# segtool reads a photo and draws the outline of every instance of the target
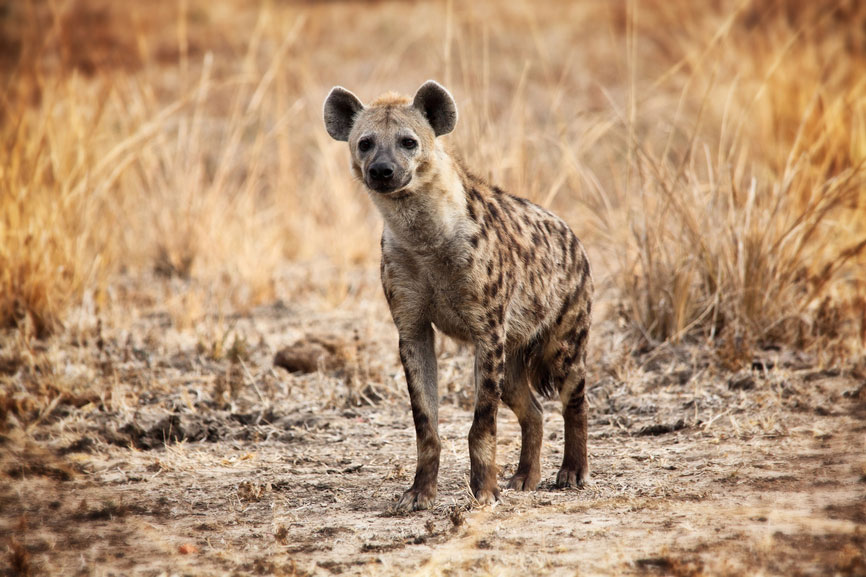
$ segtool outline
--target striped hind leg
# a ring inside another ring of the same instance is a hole
[[[565,381],[561,394],[564,422],[564,452],[562,464],[556,479],[556,486],[560,488],[582,486],[586,482],[589,473],[587,451],[587,410],[585,394],[585,362],[582,360],[573,367]]]
[[[561,332],[557,344],[557,350],[552,367],[555,383],[561,399],[564,422],[564,452],[562,465],[557,475],[556,482],[557,487],[583,486],[589,475],[587,451],[587,407],[585,391],[586,385],[586,349],[590,325],[591,311],[591,301],[587,298],[579,300],[567,316],[563,327],[569,327]]]

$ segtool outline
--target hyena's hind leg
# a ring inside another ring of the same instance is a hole
[[[564,421],[564,454],[562,464],[556,479],[556,486],[560,488],[582,486],[586,481],[589,473],[587,452],[587,410],[585,394],[585,363],[582,359],[571,368],[563,387],[561,396]]]
[[[566,315],[559,334],[557,350],[552,367],[560,396],[564,421],[564,452],[563,461],[556,479],[556,487],[566,487],[581,486],[586,482],[589,472],[587,452],[587,407],[585,391],[586,387],[586,349],[590,324],[591,302],[587,299],[573,307],[570,314]]]
[[[517,470],[508,483],[507,488],[519,490],[535,490],[541,478],[540,454],[543,434],[543,423],[542,408],[529,386],[529,375],[523,354],[510,354],[506,366],[506,373],[502,396],[503,402],[515,413],[521,428],[521,450]]]

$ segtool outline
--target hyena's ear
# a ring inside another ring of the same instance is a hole
[[[433,129],[436,136],[440,136],[449,133],[455,128],[457,121],[457,111],[456,104],[452,96],[443,86],[432,80],[428,80],[419,88],[414,97],[413,106],[424,114]]]
[[[337,85],[330,92],[324,103],[324,120],[327,131],[336,141],[347,141],[356,116],[364,107],[363,103],[351,92]]]

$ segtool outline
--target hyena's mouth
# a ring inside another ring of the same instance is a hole
[[[368,188],[384,196],[398,198],[407,195],[403,194],[408,186],[412,180],[411,175],[407,175],[403,182],[383,182],[371,181],[367,178],[365,183]]]

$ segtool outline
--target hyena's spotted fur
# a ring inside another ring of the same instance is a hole
[[[539,484],[543,411],[531,388],[543,395],[560,395],[565,423],[565,453],[555,484],[560,487],[581,485],[588,475],[585,364],[593,288],[588,259],[580,241],[560,218],[524,199],[510,195],[469,173],[443,146],[437,136],[450,132],[456,123],[456,105],[448,92],[432,80],[421,87],[413,100],[389,94],[366,107],[351,93],[338,87],[331,92],[325,104],[325,122],[331,136],[350,143],[353,173],[367,185],[370,196],[384,218],[381,270],[384,291],[399,334],[400,356],[406,375],[417,437],[417,466],[414,484],[399,498],[398,510],[427,508],[435,498],[441,445],[438,433],[437,372],[433,326],[445,334],[475,344],[475,413],[469,435],[470,485],[478,501],[485,504],[498,498],[496,455],[496,417],[500,399],[514,411],[521,425],[522,443],[519,464],[507,487],[530,491]]]

